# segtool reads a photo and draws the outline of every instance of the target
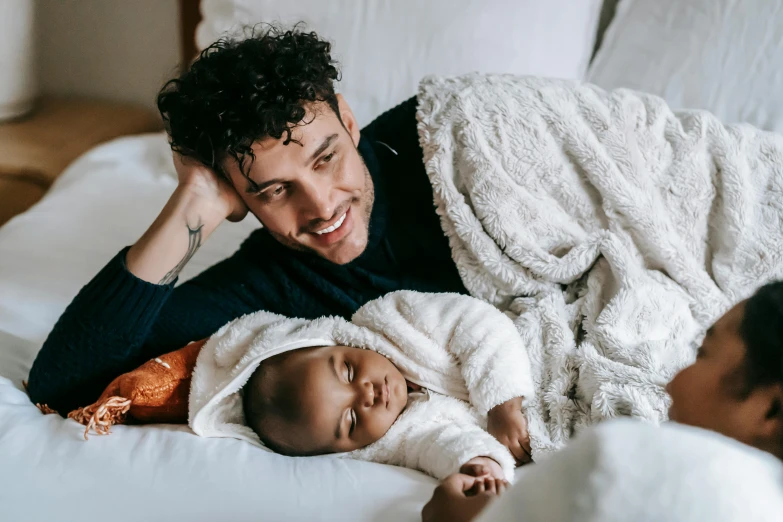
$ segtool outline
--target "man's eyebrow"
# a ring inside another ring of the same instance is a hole
[[[335,439],[340,440],[342,437],[342,427],[343,423],[342,421],[342,417],[339,417],[335,431]],[[333,355],[329,359],[329,364],[336,379],[340,380],[337,372],[336,366],[336,362]]]
[[[285,182],[281,179],[275,179],[259,184],[248,178],[248,184],[245,190],[246,193],[251,194],[257,193],[262,191],[270,186]]]
[[[248,177],[248,184],[245,190],[245,193],[252,194],[260,192],[273,185],[286,182],[285,180],[277,178],[258,184]],[[307,165],[313,162],[338,138],[338,134],[335,133],[325,138],[319,147],[312,154],[305,164]]]
[[[325,138],[321,144],[313,153],[308,160],[306,164],[309,164],[313,162],[331,145],[333,141],[337,139],[338,135],[335,133]]]

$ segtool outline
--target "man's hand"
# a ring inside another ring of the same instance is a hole
[[[487,431],[508,448],[515,458],[518,466],[532,462],[530,440],[525,416],[522,411],[522,398],[520,397],[505,402],[491,409],[488,413],[488,420]]]
[[[496,497],[505,491],[508,484],[502,480],[496,480],[490,477],[477,477],[461,474],[453,474],[445,479],[436,489],[432,497],[422,510],[422,522],[470,522]]]
[[[174,281],[196,252],[213,231],[225,220],[238,221],[244,218],[248,210],[239,194],[228,181],[221,179],[207,167],[196,160],[173,153],[173,162],[178,176],[179,184],[154,222],[126,254],[126,265],[129,271],[137,277],[154,284],[169,284]]]
[[[224,218],[234,222],[241,221],[249,211],[238,193],[229,182],[221,178],[209,168],[193,158],[185,157],[173,151],[173,161],[177,174],[180,188],[193,194],[211,203],[212,208]]]
[[[463,465],[460,469],[460,473],[478,478],[483,477],[488,477],[502,481],[505,481],[505,475],[499,463],[497,463],[494,459],[487,457],[475,457]]]

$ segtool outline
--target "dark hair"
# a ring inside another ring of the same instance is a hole
[[[745,364],[745,377],[748,391],[760,385],[779,383],[783,384],[783,280],[762,286],[745,304],[744,314],[740,327],[740,335],[746,347]]]
[[[297,449],[280,434],[288,423],[296,422],[300,418],[301,406],[299,398],[298,387],[286,379],[275,378],[263,363],[251,376],[243,391],[243,407],[246,423],[259,437],[262,442],[271,450],[284,455],[294,456],[298,455]]]
[[[333,83],[340,78],[337,65],[330,55],[331,44],[319,38],[315,32],[304,32],[300,23],[286,31],[271,25],[243,40],[223,38],[206,48],[185,73],[165,84],[157,98],[157,104],[169,136],[172,149],[185,156],[193,157],[227,179],[222,163],[229,158],[235,159],[245,177],[255,157],[251,148],[254,142],[267,137],[279,139],[285,135],[285,144],[292,142],[292,129],[301,124],[306,114],[306,105],[316,102],[324,102],[339,116],[338,104]]]

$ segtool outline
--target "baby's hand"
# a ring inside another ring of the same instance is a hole
[[[487,457],[475,457],[463,465],[460,469],[460,473],[461,473],[475,477],[490,477],[501,481],[505,481],[505,475],[500,465],[494,459]]]
[[[518,466],[532,462],[529,433],[525,416],[521,410],[522,398],[520,397],[505,402],[491,409],[488,413],[488,420],[487,431],[508,448],[515,458]]]
[[[468,522],[474,520],[480,512],[484,510],[489,503],[506,490],[508,483],[487,477],[477,478],[463,474],[453,474],[445,479],[436,489],[432,497],[422,510],[422,522]]]

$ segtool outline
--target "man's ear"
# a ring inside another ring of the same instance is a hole
[[[340,117],[343,125],[350,135],[353,142],[354,146],[358,146],[360,138],[360,128],[351,109],[341,94],[336,94],[336,95]]]

